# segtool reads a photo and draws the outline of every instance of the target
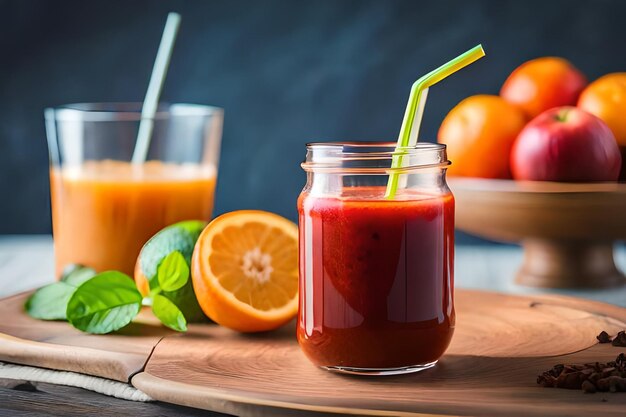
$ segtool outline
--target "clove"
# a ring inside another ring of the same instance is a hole
[[[596,337],[600,344],[606,343],[610,343],[611,341],[610,335],[605,331],[603,331],[597,336]]]
[[[615,346],[622,347],[626,347],[626,332],[624,331],[620,331],[617,335],[612,341],[612,345]]]
[[[626,355],[622,352],[615,360],[604,363],[596,362],[581,365],[577,364],[559,364],[539,375],[537,379],[537,383],[545,387],[551,387],[567,389],[581,389],[584,393],[607,392],[626,392]]]

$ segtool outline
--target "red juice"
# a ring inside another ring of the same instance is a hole
[[[454,199],[452,194],[432,195],[407,192],[393,200],[384,200],[384,187],[345,187],[340,197],[317,197],[304,193],[298,200],[300,228],[300,310],[297,334],[301,348],[310,360],[319,366],[334,367],[387,369],[429,364],[440,358],[448,346],[454,330],[455,318],[453,298],[454,224]]]

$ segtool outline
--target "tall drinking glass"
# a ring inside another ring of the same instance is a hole
[[[136,260],[142,246],[152,235],[167,225],[184,220],[209,220],[212,215],[224,110],[215,107],[187,104],[161,104],[152,120],[153,129],[145,162],[131,163],[136,143],[141,116],[141,103],[85,103],[45,109],[45,118],[50,160],[50,170],[53,230],[57,277],[66,265],[76,263],[87,265],[99,271],[118,270],[132,275]]]

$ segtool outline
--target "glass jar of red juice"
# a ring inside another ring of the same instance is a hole
[[[445,145],[424,143],[398,151],[394,143],[372,142],[312,143],[307,145],[307,156],[302,166],[307,174],[307,182],[298,200],[300,236],[300,298],[297,337],[302,350],[313,363],[326,369],[348,373],[382,375],[414,372],[434,366],[449,345],[455,326],[453,295],[454,229],[454,199],[446,183],[445,175],[448,164]],[[398,189],[393,196],[385,195],[390,175],[397,176]],[[391,169],[393,158],[401,158],[399,168]]]

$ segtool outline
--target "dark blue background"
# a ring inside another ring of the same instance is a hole
[[[485,46],[487,57],[431,90],[421,137],[433,139],[444,114],[464,97],[478,93],[496,93],[509,72],[522,61],[542,55],[559,55],[571,60],[592,79],[609,72],[626,70],[626,1],[601,1],[346,1],[141,1],[119,0],[95,1],[15,1],[0,1],[0,233],[44,233],[50,231],[47,149],[42,114],[43,107],[81,101],[139,101],[143,98],[167,11],[178,11],[184,16],[163,96],[165,101],[206,103],[225,107],[226,115],[215,213],[245,208],[265,209],[296,219],[295,201],[305,179],[299,167],[307,140],[395,140],[411,83],[419,76],[480,42]]]

